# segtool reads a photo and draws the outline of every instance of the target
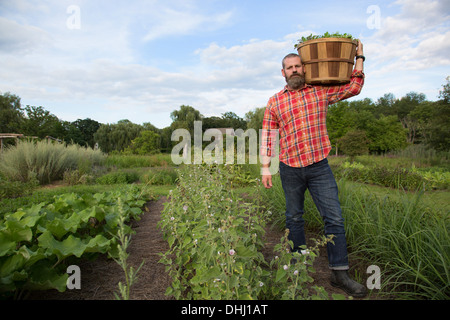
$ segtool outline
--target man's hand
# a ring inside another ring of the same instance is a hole
[[[359,39],[358,40],[357,48],[356,53],[356,55],[363,55],[363,45]]]
[[[363,59],[356,59],[355,67],[354,69],[356,70],[363,71],[364,67]],[[357,48],[356,53],[357,56],[359,56],[359,55],[363,56],[363,46],[360,40],[358,40]]]
[[[264,186],[266,189],[270,189],[272,186],[272,176],[269,174],[265,175],[262,175],[262,182]]]

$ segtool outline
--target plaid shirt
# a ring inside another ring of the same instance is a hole
[[[326,158],[331,150],[331,146],[326,127],[326,118],[328,106],[337,102],[359,94],[364,82],[364,72],[353,70],[350,83],[344,85],[330,86],[309,85],[297,91],[289,91],[287,86],[281,91],[270,98],[265,111],[262,130],[261,156],[275,157],[275,145],[274,136],[279,132],[280,144],[280,161],[292,167],[304,167],[320,161]]]

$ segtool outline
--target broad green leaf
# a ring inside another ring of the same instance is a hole
[[[4,256],[5,255],[16,247],[16,242],[11,240],[10,239],[3,231],[2,229],[0,232],[0,257]]]
[[[25,259],[22,254],[21,254],[17,252],[16,253],[8,257],[6,257],[0,258],[1,265],[0,268],[0,277],[2,278],[7,276],[14,272],[14,271],[19,270],[22,268],[25,262]]]
[[[41,290],[56,289],[61,292],[65,291],[67,287],[68,274],[64,272],[59,272],[55,269],[51,267],[47,261],[41,261],[35,265],[35,267],[31,269],[30,275],[26,284],[25,288],[29,290]]]
[[[86,240],[82,240],[73,236],[74,235],[69,235],[65,240],[61,241],[54,239],[50,232],[46,231],[38,238],[39,246],[45,249],[49,252],[56,254],[60,260],[61,259],[73,255],[77,257],[81,257],[84,252],[96,252],[97,250],[100,252],[105,252],[109,247],[110,241],[101,235],[97,235],[95,238],[91,238],[86,244]]]
[[[32,232],[31,228],[26,226],[22,225],[20,221],[7,221],[6,220],[5,225],[6,228],[2,231],[4,234],[9,240],[18,242],[25,241],[31,241],[32,236]]]
[[[242,257],[247,258],[255,257],[257,256],[257,252],[255,250],[251,250],[255,248],[253,247],[247,247],[241,244],[237,245],[235,250],[236,250],[237,255]]]
[[[279,282],[286,277],[287,273],[286,272],[283,268],[280,268],[277,270],[276,277],[275,281],[278,282]]]

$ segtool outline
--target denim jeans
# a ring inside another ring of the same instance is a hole
[[[334,244],[330,243],[327,244],[327,250],[329,265],[330,269],[343,270],[348,269],[348,261],[347,246],[343,219],[338,194],[338,190],[336,182],[327,159],[325,159],[309,166],[299,168],[291,167],[280,161],[280,175],[285,196],[286,202],[286,228],[289,229],[289,240],[293,241],[294,246],[293,251],[299,251],[301,246],[306,245],[303,214],[304,214],[304,195],[307,188],[324,222],[324,227],[325,235],[334,235]]]

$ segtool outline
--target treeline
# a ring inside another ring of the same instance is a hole
[[[375,102],[370,99],[343,101],[329,106],[327,120],[328,131],[335,154],[355,155],[369,153],[384,153],[403,149],[410,144],[421,144],[438,151],[448,151],[450,147],[450,77],[447,77],[447,83],[442,86],[438,101],[428,101],[423,93],[411,92],[398,99],[391,93],[386,94]],[[71,143],[92,147],[97,144],[102,151],[110,153],[150,154],[160,152],[169,152],[177,142],[171,141],[172,132],[180,127],[189,130],[193,137],[194,121],[202,120],[202,130],[213,128],[253,129],[258,130],[262,127],[265,106],[248,112],[243,119],[232,112],[227,112],[219,116],[205,117],[197,110],[191,106],[183,105],[171,113],[172,125],[162,129],[156,127],[149,122],[137,124],[125,119],[112,124],[103,124],[91,119],[79,119],[73,122],[63,121],[42,107],[28,106],[22,107],[18,96],[8,93],[0,95],[0,133],[21,133],[27,136],[42,138],[49,136]]]

